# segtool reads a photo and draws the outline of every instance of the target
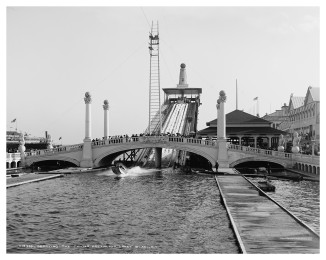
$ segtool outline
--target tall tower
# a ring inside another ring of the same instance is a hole
[[[150,64],[150,70],[149,93],[149,125],[148,130],[150,134],[154,133],[161,133],[162,126],[161,117],[160,89],[160,77],[159,54],[159,32],[158,21],[155,25],[152,21],[151,31],[149,35],[149,42]]]

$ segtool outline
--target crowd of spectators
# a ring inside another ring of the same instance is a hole
[[[109,140],[113,140],[124,139],[128,140],[131,138],[145,137],[152,136],[165,136],[174,137],[189,138],[193,138],[196,136],[192,135],[183,135],[179,133],[173,134],[175,133],[171,133],[167,132],[169,133],[165,133],[157,134],[153,133],[151,134],[147,133],[133,134],[130,136],[128,134],[122,135],[118,135],[105,137],[92,139],[92,141],[93,143],[101,141]],[[200,137],[199,139],[201,139]]]

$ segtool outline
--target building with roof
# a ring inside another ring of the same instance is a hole
[[[297,132],[306,139],[311,140],[316,140],[319,144],[320,136],[320,89],[318,88],[309,86],[306,93],[305,97],[294,97],[292,94],[290,97],[288,113],[290,125],[288,132],[291,134]]]
[[[304,140],[316,140],[319,144],[320,134],[320,93],[319,88],[313,87],[308,87],[307,92],[305,97],[295,96],[291,94],[289,102],[289,106],[283,105],[281,110],[277,110],[271,114],[267,114],[262,118],[269,121],[273,123],[272,125],[278,129],[289,133],[289,136],[293,136],[293,133],[296,132],[304,138]]]
[[[240,110],[234,110],[226,115],[226,136],[229,143],[254,147],[258,149],[258,147],[267,149],[270,148],[277,148],[278,144],[279,137],[282,133],[285,136],[286,132],[276,129],[272,127],[272,123],[266,120],[252,115],[247,113]],[[205,124],[209,127],[197,132],[197,136],[202,137],[206,137],[215,139],[217,134],[217,123],[218,119],[215,119]]]
[[[267,114],[261,118],[263,119],[272,122],[272,127],[278,129],[285,131],[284,129],[280,129],[280,126],[284,121],[288,121],[289,120],[288,111],[288,107],[285,102],[284,104],[280,110],[276,110],[276,111],[270,114]]]

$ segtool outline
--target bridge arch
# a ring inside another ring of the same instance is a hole
[[[76,159],[64,156],[50,156],[52,157],[45,158],[39,157],[31,158],[30,160],[26,161],[26,166],[30,166],[34,163],[49,161],[64,161],[69,162],[73,164],[77,167],[81,166],[80,165],[80,162]]]
[[[125,147],[118,146],[113,149],[107,150],[99,154],[94,160],[94,167],[99,167],[102,159],[113,154],[117,154],[128,151],[137,149],[156,148],[176,149],[179,150],[193,153],[201,156],[208,160],[212,165],[215,165],[215,161],[216,159],[210,154],[194,146],[190,146],[182,145],[182,143],[178,144],[181,146],[177,146],[174,144],[169,144],[157,143],[155,144],[149,144],[143,145],[145,144],[132,145],[134,146],[130,147],[123,146]]]
[[[239,159],[231,163],[229,167],[232,168],[233,168],[237,165],[243,163],[252,161],[257,162],[268,162],[277,164],[285,168],[286,167],[287,167],[286,163],[281,162],[272,158],[260,158],[256,156],[250,156],[252,157],[247,157]]]

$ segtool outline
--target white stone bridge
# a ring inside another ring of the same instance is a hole
[[[121,138],[92,142],[91,145],[91,155],[92,167],[98,167],[111,164],[114,159],[119,155],[131,150],[150,148],[167,148],[180,150],[190,152],[201,156],[207,159],[214,166],[216,161],[219,161],[218,154],[219,141],[211,141],[199,139],[165,136],[140,136],[142,137]],[[305,169],[309,172],[314,173],[319,173],[319,156],[313,156],[273,151],[230,144],[221,142],[226,144],[228,165],[222,166],[233,167],[244,162],[261,161],[275,163],[285,168],[293,168],[294,166],[298,169]],[[34,152],[25,153],[25,166],[30,166],[34,163],[45,161],[64,161],[72,163],[76,166],[80,167],[83,159],[83,144],[68,146],[63,146],[55,149],[41,150]]]

